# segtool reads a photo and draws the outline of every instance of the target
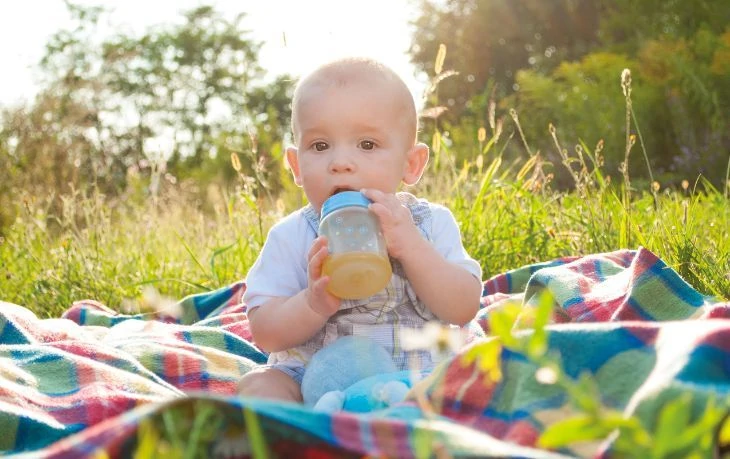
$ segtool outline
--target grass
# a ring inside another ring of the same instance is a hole
[[[630,71],[626,68],[620,78],[626,112],[624,161],[619,171],[603,171],[603,141],[592,148],[579,141],[574,147],[572,156],[550,124],[548,131],[554,142],[559,163],[550,166],[542,154],[531,149],[516,112],[510,109],[511,126],[495,119],[495,101],[491,101],[487,122],[492,135],[483,126],[475,134],[481,148],[459,165],[453,152],[468,149],[459,145],[449,146],[437,128],[433,135],[431,167],[413,192],[450,208],[461,225],[465,248],[480,262],[486,277],[527,264],[569,255],[589,254],[643,246],[657,254],[700,292],[723,299],[730,299],[730,161],[724,189],[719,190],[702,178],[687,177],[679,189],[663,189],[654,181],[641,131],[633,115]],[[161,293],[174,298],[216,288],[241,279],[256,258],[271,224],[304,202],[301,190],[288,186],[276,196],[249,177],[241,176],[240,186],[231,192],[209,184],[204,205],[187,189],[201,184],[172,184],[151,176],[150,181],[166,185],[145,198],[145,183],[139,183],[120,197],[108,198],[98,193],[65,195],[61,211],[54,214],[49,211],[51,198],[18,197],[19,216],[0,240],[0,288],[3,300],[25,306],[44,318],[57,316],[75,301],[91,298],[115,308],[152,285]],[[637,138],[631,130],[636,130],[650,179],[645,189],[636,188],[630,177],[629,158]],[[551,178],[558,169],[573,178],[573,190],[551,190]],[[506,146],[516,138],[528,154],[522,157],[505,157]],[[431,89],[434,96],[439,82],[453,73],[439,70]],[[611,172],[620,172],[622,183],[611,183]],[[231,167],[240,174],[240,163],[234,154]]]
[[[67,196],[60,216],[49,214],[47,200],[20,196],[20,214],[0,242],[2,300],[25,306],[42,317],[56,317],[75,301],[89,298],[98,300],[115,309],[126,299],[138,297],[149,284],[166,296],[176,297],[216,288],[243,278],[259,251],[269,227],[283,215],[303,199],[295,189],[277,199],[255,200],[252,191],[237,190],[228,194],[211,186],[206,212],[188,198],[184,185],[171,185],[152,199],[108,198],[97,193]],[[624,191],[621,184],[612,184],[599,168],[585,169],[572,191],[550,190],[549,175],[537,170],[547,166],[531,158],[503,158],[497,142],[486,151],[457,169],[444,160],[412,192],[449,206],[460,223],[466,248],[482,264],[485,278],[522,265],[568,255],[595,253],[644,246],[661,257],[701,293],[725,299],[730,298],[730,206],[724,190],[718,190],[700,178],[685,189],[654,189]],[[441,157],[451,155],[449,150],[440,149]],[[584,149],[584,157],[595,153]]]
[[[211,289],[242,279],[255,259],[269,226],[289,209],[263,202],[259,211],[251,197],[236,193],[226,197],[219,192],[211,205],[216,211],[205,213],[186,200],[175,187],[166,191],[164,197],[131,204],[123,199],[108,199],[100,195],[67,197],[63,215],[48,215],[44,200],[25,199],[21,214],[0,243],[0,258],[3,267],[0,282],[3,300],[25,306],[44,317],[57,316],[75,301],[91,298],[117,308],[124,299],[137,297],[145,286],[151,285],[165,295],[176,297]],[[582,193],[531,189],[528,178],[517,179],[519,162],[510,168],[495,158],[486,169],[467,164],[466,171],[446,184],[432,176],[414,191],[450,207],[461,224],[466,249],[481,263],[486,277],[529,263],[565,256],[603,252],[625,247],[625,240],[635,241],[629,248],[641,245],[655,252],[700,292],[726,299],[730,298],[730,207],[723,193],[701,180],[686,190],[661,190],[655,195],[648,191],[633,193],[629,213],[619,192],[609,185]],[[628,227],[621,227],[629,214]]]

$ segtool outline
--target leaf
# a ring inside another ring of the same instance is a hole
[[[516,181],[521,182],[524,178],[535,165],[538,160],[539,156],[537,155],[532,155],[529,160],[525,162],[525,163],[518,173],[516,177]]]
[[[508,347],[513,347],[518,343],[512,333],[513,328],[518,316],[516,312],[510,308],[503,308],[505,309],[496,310],[491,313],[488,318],[489,328],[491,333],[496,336]]]
[[[177,424],[176,421],[178,418],[177,413],[172,409],[165,409],[161,415],[163,424],[167,438],[172,442],[172,446],[175,450],[184,451],[184,441],[180,438],[179,431],[180,429],[176,428]]]
[[[613,429],[607,431],[606,427],[597,424],[595,418],[585,415],[580,415],[574,417],[559,421],[547,428],[540,437],[538,441],[538,445],[543,448],[557,448],[566,446],[573,443],[585,441],[600,440],[606,437]]]
[[[197,266],[198,266],[203,274],[209,277],[206,269],[192,250],[185,240],[182,234],[178,233],[178,239]]]
[[[459,174],[455,180],[451,188],[451,193],[457,192],[461,189],[462,185],[468,177],[471,166],[467,161],[464,161],[463,166]]]
[[[548,334],[545,327],[546,327],[551,317],[554,303],[554,296],[549,290],[545,290],[540,293],[538,305],[536,309],[533,323],[534,331],[527,344],[527,354],[533,360],[538,359],[544,355],[548,347]]]
[[[271,457],[263,432],[258,419],[258,415],[252,410],[244,406],[243,410],[243,414],[246,426],[246,430],[252,450],[252,455],[254,459],[265,459]]]
[[[717,439],[718,447],[723,448],[727,448],[730,444],[730,415],[726,416],[721,425],[718,432],[718,437]]]
[[[717,407],[713,396],[710,396],[700,417],[695,423],[686,422],[684,426],[680,428],[678,433],[672,438],[670,444],[666,445],[662,444],[662,450],[667,454],[678,452],[684,452],[688,450],[701,453],[708,454],[713,442],[712,432],[716,431],[721,420],[725,414],[725,409],[722,407]],[[689,402],[690,393],[684,408],[691,413],[691,405]]]
[[[149,419],[143,419],[140,423],[137,432],[137,446],[133,457],[137,459],[154,458],[157,452],[157,445],[160,439],[157,431],[154,427]]]
[[[588,415],[579,415],[557,422],[546,429],[538,440],[538,445],[547,448],[556,448],[579,442],[603,440],[616,429],[623,429],[635,431],[641,429],[639,421],[635,418],[625,418],[621,413],[614,411],[605,411],[598,418]]]
[[[599,413],[600,407],[600,394],[596,383],[592,376],[588,373],[584,371],[580,376],[576,384],[571,388],[569,390],[573,401],[580,411],[596,415]]]
[[[212,254],[209,262],[212,275],[214,276],[217,284],[219,284],[223,281],[219,277],[215,268],[215,259],[220,255],[226,252],[237,245],[237,241],[233,243],[228,245],[224,247],[218,248]]]
[[[469,213],[469,219],[471,220],[476,209],[482,206],[486,192],[492,182],[494,176],[502,163],[502,157],[498,156],[490,164],[484,173],[480,184],[480,188]]]
[[[482,342],[469,348],[461,357],[461,362],[465,365],[475,364],[480,373],[488,377],[486,378],[495,383],[500,381],[502,376],[501,369],[501,356],[502,346],[498,339],[491,340]]]
[[[222,423],[221,413],[220,409],[213,404],[206,401],[202,401],[195,404],[193,424],[188,435],[188,440],[185,452],[185,457],[196,457],[204,451],[209,450],[210,444],[218,434]]]
[[[433,448],[434,434],[431,430],[417,427],[413,431],[413,441],[414,456],[419,459],[424,458],[430,458],[432,454]]]
[[[691,394],[686,393],[670,401],[662,408],[659,414],[654,434],[655,438],[655,443],[661,452],[660,455],[665,453],[670,452],[678,447],[683,447],[686,445],[681,445],[673,446],[689,424],[691,411]]]

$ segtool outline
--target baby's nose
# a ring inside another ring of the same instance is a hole
[[[332,157],[330,164],[330,171],[339,173],[344,172],[353,172],[356,167],[354,162],[351,156],[346,152],[336,152]]]

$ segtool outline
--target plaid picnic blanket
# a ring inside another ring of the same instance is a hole
[[[181,316],[122,314],[93,301],[76,302],[58,319],[40,319],[21,306],[0,302],[0,454],[40,457],[127,457],[139,450],[161,454],[159,448],[193,448],[197,455],[211,457],[360,457],[364,455],[398,457],[428,457],[441,451],[456,457],[559,457],[612,455],[612,439],[585,449],[539,450],[536,440],[549,425],[569,415],[573,409],[563,389],[536,381],[537,367],[523,356],[503,348],[500,361],[502,380],[491,381],[481,375],[475,362],[466,365],[462,357],[482,341],[470,344],[418,388],[438,402],[434,413],[412,399],[373,413],[317,413],[303,406],[234,396],[239,377],[267,357],[253,345],[241,299],[246,284],[241,282],[215,291],[187,297],[179,302]],[[488,333],[488,315],[511,301],[529,305],[544,291],[550,291],[556,303],[548,341],[549,352],[559,353],[565,373],[576,378],[586,372],[595,379],[603,406],[639,417],[648,430],[660,422],[658,414],[668,401],[689,394],[696,408],[713,398],[726,410],[730,385],[730,305],[702,296],[652,252],[642,248],[580,257],[570,257],[522,267],[486,280],[478,320]]]

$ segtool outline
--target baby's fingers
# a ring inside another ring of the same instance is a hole
[[[391,209],[381,203],[374,202],[369,205],[369,210],[375,214],[378,219],[382,224],[387,225],[393,220],[393,213]]]
[[[308,260],[310,260],[324,247],[326,248],[328,244],[327,237],[321,236],[315,239],[312,244],[309,250],[308,255]]]
[[[379,204],[391,209],[400,206],[401,204],[393,193],[385,193],[379,190],[375,189],[362,189],[361,192],[369,199],[375,204]]]
[[[307,300],[310,308],[319,314],[325,317],[329,317],[338,311],[340,306],[340,300],[329,293],[327,289],[330,280],[329,276],[323,276],[315,281],[312,281],[308,290],[308,296]]]
[[[308,266],[309,274],[311,279],[316,279],[320,278],[323,264],[328,255],[329,255],[327,243],[327,238],[321,237],[315,240],[308,254]]]
[[[329,276],[323,276],[315,280],[311,281],[309,289],[311,294],[313,298],[321,298],[326,291],[327,286],[329,282]]]

